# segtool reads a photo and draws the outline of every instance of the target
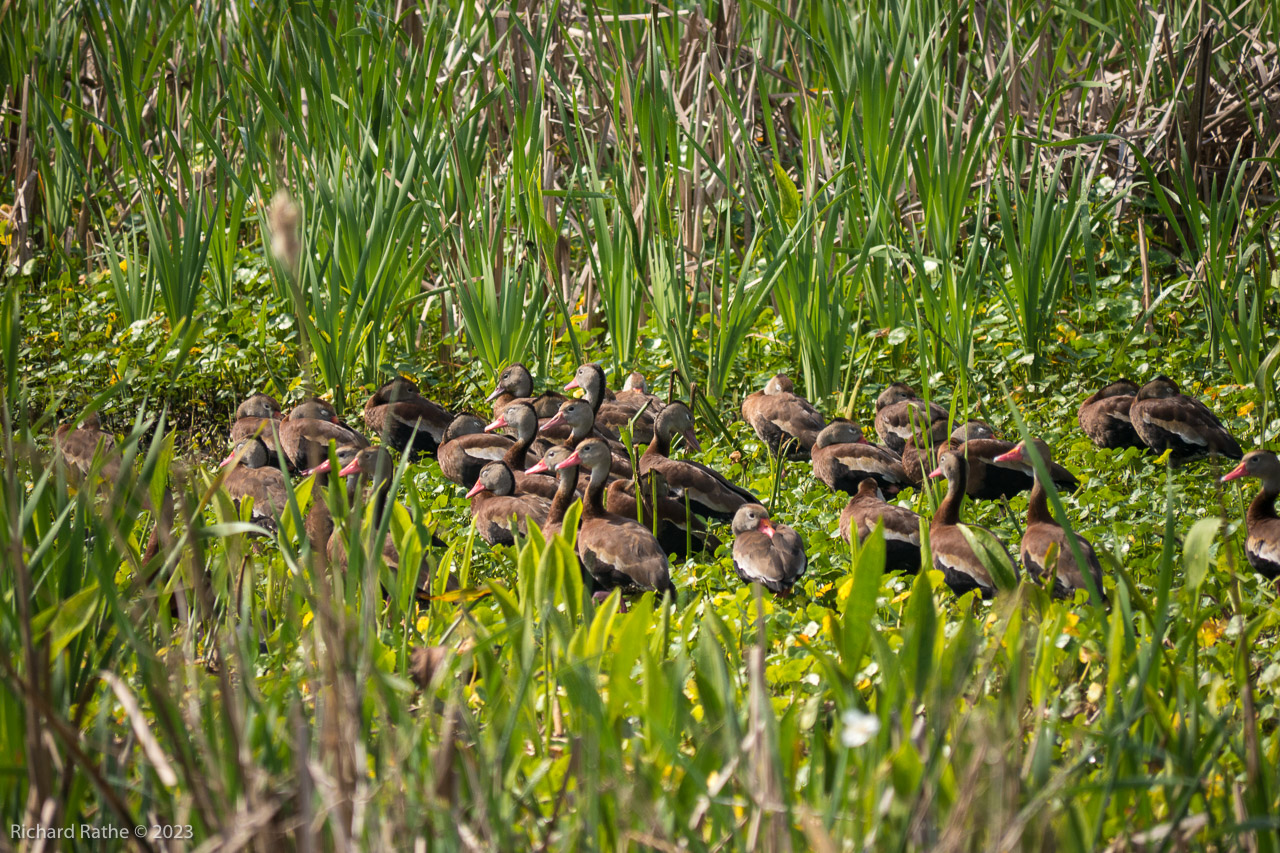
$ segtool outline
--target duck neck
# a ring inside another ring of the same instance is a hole
[[[960,523],[960,510],[966,488],[966,474],[962,465],[955,477],[948,480],[948,489],[945,497],[938,507],[933,523],[954,525]]]
[[[671,441],[671,436],[668,432],[661,430],[655,430],[654,438],[643,455],[650,457],[659,456],[666,457],[670,455]]]
[[[592,372],[590,378],[582,386],[584,398],[588,403],[594,413],[598,414],[600,408],[603,402],[604,394],[603,381],[598,373]]]
[[[583,510],[584,517],[602,517],[606,515],[603,496],[609,471],[608,466],[599,466],[592,469]]]
[[[1268,477],[1263,479],[1262,488],[1252,501],[1249,508],[1248,515],[1248,520],[1273,519],[1277,518],[1275,506],[1276,499],[1280,494],[1280,479],[1273,479]]]
[[[1038,475],[1034,479],[1033,486],[1029,498],[1027,521],[1028,527],[1037,524],[1057,524],[1049,510],[1047,492],[1042,484]]]
[[[528,467],[526,457],[535,435],[525,430],[520,430],[513,445],[505,453],[502,461],[515,471],[521,471]]]
[[[575,498],[575,491],[577,476],[577,468],[568,468],[557,473],[558,483],[556,492],[551,503],[548,515],[548,523],[557,525],[562,524],[565,514]]]

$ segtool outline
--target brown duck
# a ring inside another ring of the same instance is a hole
[[[741,506],[748,503],[759,504],[758,499],[749,491],[733,484],[713,469],[694,461],[670,458],[672,440],[677,434],[682,436],[692,450],[701,449],[692,431],[693,419],[690,410],[683,403],[673,402],[664,407],[656,422],[654,440],[639,460],[639,472],[644,475],[655,469],[661,473],[669,486],[673,497],[682,503],[687,500],[693,511],[702,516],[730,520]]]
[[[339,447],[351,445],[360,448],[366,447],[370,444],[363,436],[341,422],[332,407],[324,401],[312,398],[295,407],[279,428],[280,444],[293,472],[299,472],[315,467],[328,458],[328,448],[331,441],[336,443]]]
[[[867,477],[860,482],[856,493],[848,502],[841,514],[839,529],[842,537],[848,542],[855,533],[859,542],[864,542],[878,522],[882,522],[885,545],[885,570],[913,573],[919,570],[921,545],[920,516],[911,510],[886,502],[875,479]]]
[[[773,523],[767,510],[761,504],[745,504],[736,511],[731,528],[735,536],[732,553],[735,570],[742,581],[748,584],[757,582],[775,594],[786,596],[807,570],[807,558],[803,541],[797,532],[787,525]]]
[[[905,442],[902,454],[902,467],[909,482],[916,488],[920,488],[930,472],[936,467],[936,453],[927,438],[912,436]],[[957,449],[965,442],[969,440],[996,438],[994,429],[983,421],[971,420],[953,430],[944,446],[948,449]]]
[[[253,518],[257,522],[272,530],[289,503],[285,476],[277,466],[276,459],[260,436],[241,440],[220,464],[221,469],[232,466],[223,479],[223,487],[238,506],[246,498],[253,498]]]
[[[967,495],[976,500],[992,500],[1007,499],[1019,493],[1031,490],[1034,482],[1033,470],[1030,464],[1008,456],[1004,462],[997,460],[1014,448],[1016,443],[993,438],[974,438],[955,446],[954,450],[968,459]],[[1050,463],[1049,467],[1055,487],[1066,493],[1074,492],[1079,486],[1079,481],[1072,473],[1057,463]]]
[[[648,392],[646,378],[642,373],[632,371],[625,379],[621,390],[616,394],[615,399],[618,403],[629,406],[636,410],[646,406],[648,411],[655,417],[664,405],[664,401],[660,397]]]
[[[901,461],[886,449],[868,443],[857,426],[842,419],[834,421],[819,433],[812,451],[812,463],[815,476],[834,490],[852,494],[858,490],[860,481],[871,476],[886,493],[894,494],[910,483]]]
[[[268,451],[274,452],[278,445],[277,431],[283,416],[279,402],[272,396],[259,393],[249,397],[237,407],[236,418],[232,425],[230,438],[233,445],[253,437],[258,437],[266,444]]]
[[[1139,389],[1136,383],[1123,379],[1111,383],[1087,398],[1078,409],[1078,421],[1082,429],[1094,444],[1102,448],[1124,448],[1131,447],[1142,448],[1146,446],[1135,430],[1130,418],[1130,410]]]
[[[78,427],[70,423],[60,425],[54,433],[53,445],[67,469],[73,473],[76,479],[82,479],[90,474],[96,457],[100,462],[100,476],[109,481],[115,480],[120,470],[120,460],[114,436],[103,429],[97,412],[88,412],[81,419]]]
[[[996,586],[984,564],[970,545],[962,527],[984,531],[994,537],[989,530],[973,525],[962,525],[960,519],[960,508],[965,496],[968,464],[961,452],[948,450],[940,455],[938,468],[931,473],[932,477],[945,477],[948,482],[947,492],[930,525],[930,542],[934,570],[941,571],[947,584],[958,596],[977,589],[985,599],[995,595]],[[1004,557],[1010,570],[1016,578],[1018,570],[1001,542]]]
[[[806,399],[794,393],[794,386],[790,378],[784,374],[777,374],[768,381],[763,390],[752,393],[744,399],[741,409],[742,417],[776,457],[782,447],[790,459],[807,459],[820,433],[826,425],[825,417]]]
[[[907,440],[914,435],[928,435],[931,446],[937,446],[947,438],[948,410],[933,401],[926,404],[912,387],[904,383],[893,383],[877,397],[876,404],[875,428],[883,444],[896,454],[900,454]]]
[[[490,462],[502,460],[515,443],[510,437],[486,432],[486,422],[475,416],[465,414],[456,417],[442,437],[444,442],[437,451],[437,459],[443,474],[450,481],[468,488],[474,485],[481,469]]]
[[[1247,559],[1255,571],[1269,579],[1280,579],[1280,519],[1276,516],[1275,501],[1280,492],[1280,461],[1275,454],[1260,449],[1247,453],[1236,468],[1221,478],[1225,482],[1243,477],[1258,478],[1261,482],[1261,489],[1249,505],[1246,517],[1246,535],[1245,551]]]
[[[692,553],[713,552],[720,546],[719,540],[708,532],[704,524],[682,502],[671,497],[669,487],[659,470],[651,470],[640,477],[640,483],[619,479],[609,483],[606,493],[606,507],[612,513],[629,518],[636,518],[649,529],[653,531],[664,551],[684,560]]]
[[[537,397],[533,397],[533,378],[526,366],[520,363],[514,363],[500,373],[494,390],[486,399],[494,404],[494,416],[500,415],[507,405],[516,400],[527,402],[534,406],[539,418],[551,418],[566,399],[564,395],[553,392],[545,392]]]
[[[1094,548],[1087,540],[1072,533],[1086,564],[1083,568],[1079,565],[1069,542],[1067,532],[1054,518],[1049,509],[1047,492],[1036,474],[1028,505],[1027,525],[1021,541],[1020,557],[1023,568],[1033,577],[1041,581],[1052,572],[1054,596],[1065,598],[1072,597],[1077,589],[1088,590],[1084,572],[1089,573],[1099,594],[1105,599],[1102,583],[1102,569]],[[997,458],[997,462],[1017,462],[1030,465],[1032,460],[1024,442],[1019,442],[1013,449]],[[1048,444],[1035,438],[1034,445],[1046,465],[1050,464],[1051,456]]]
[[[1130,408],[1130,420],[1139,438],[1158,455],[1169,451],[1175,464],[1206,456],[1216,455],[1239,460],[1244,455],[1240,445],[1211,410],[1200,401],[1182,394],[1174,381],[1165,376],[1160,376],[1140,388]]]
[[[625,428],[631,431],[632,443],[636,445],[646,445],[652,440],[655,411],[649,406],[633,406],[613,400],[606,402],[607,386],[604,370],[596,363],[586,363],[578,367],[572,380],[564,386],[564,390],[581,389],[595,416],[596,427],[607,437],[617,439]]]
[[[384,445],[412,455],[435,454],[440,445],[444,443],[444,435],[454,416],[438,404],[422,396],[417,385],[406,377],[396,377],[379,388],[365,404],[364,419],[369,430],[380,436]]]
[[[541,526],[545,524],[551,504],[540,495],[516,494],[516,481],[510,468],[502,461],[487,464],[482,470],[476,482],[466,495],[471,501],[472,513],[478,534],[490,545],[514,545],[514,534],[527,535],[529,521]]]
[[[545,523],[541,527],[544,537],[548,538],[562,532],[565,515],[568,509],[579,496],[578,487],[578,468],[576,464],[559,466],[570,458],[573,452],[558,444],[548,449],[540,460],[523,473],[530,478],[549,473],[555,477],[556,491],[550,503]]]
[[[562,430],[568,428],[568,433],[564,440],[565,446],[572,450],[589,437],[596,437],[606,441],[611,450],[613,460],[611,468],[612,475],[627,478],[632,477],[632,469],[625,447],[603,435],[595,425],[595,415],[589,403],[584,399],[568,400],[562,404],[554,417],[540,425],[539,432],[552,438],[563,435]]]
[[[626,518],[607,511],[604,506],[603,495],[610,466],[611,451],[601,439],[588,439],[580,444],[567,459],[558,464],[557,469],[577,465],[590,471],[590,481],[585,499],[581,525],[577,537],[577,550],[583,566],[598,589],[651,590],[675,594],[666,554],[650,530],[632,518]]]
[[[556,495],[556,483],[549,477],[525,474],[525,469],[529,466],[531,458],[530,450],[535,440],[539,426],[535,408],[530,404],[518,401],[509,404],[503,415],[485,427],[487,433],[504,427],[514,432],[514,441],[504,454],[502,460],[512,472],[515,479],[517,494],[535,494],[550,500]]]

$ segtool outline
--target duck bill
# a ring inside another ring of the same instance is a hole
[[[539,460],[538,462],[524,471],[525,474],[530,475],[550,472],[552,470],[544,460]]]
[[[499,398],[504,393],[504,389],[501,387],[497,387],[485,398],[486,402],[491,402]]]
[[[339,476],[348,476],[359,472],[359,462],[358,458],[353,460],[339,471]]]
[[[940,478],[945,477],[941,467],[936,467],[929,475],[930,478]]]
[[[493,422],[485,426],[484,431],[489,432],[508,426],[508,422],[502,415]]]
[[[855,443],[865,445],[869,445],[870,443],[864,435],[859,434],[858,441]]]
[[[488,488],[482,482],[477,482],[466,494],[466,498],[472,498],[484,491]]]
[[[562,412],[557,412],[553,417],[539,427],[539,432],[544,432],[567,423],[567,422]]]
[[[226,458],[219,463],[219,468],[226,467],[236,461],[237,451],[233,450]]]
[[[557,471],[573,466],[581,464],[581,458],[579,453],[576,451],[555,467]]]
[[[1224,483],[1245,476],[1246,472],[1245,463],[1241,462],[1236,468],[1220,478],[1220,482]]]
[[[571,380],[567,384],[563,386],[563,390],[567,391],[582,388],[576,377]]]
[[[329,460],[326,460],[318,465],[310,469],[303,471],[303,476],[308,476],[316,474],[328,473],[331,469],[331,464]]]
[[[682,434],[685,442],[692,451],[701,451],[702,447],[696,436],[691,429],[686,431]]]
[[[774,537],[776,530],[772,524],[766,519],[762,519],[759,523],[757,529],[771,539]]]
[[[1021,448],[1021,444],[1019,446],[1003,454],[997,456],[993,458],[992,462],[1020,462],[1024,461]]]

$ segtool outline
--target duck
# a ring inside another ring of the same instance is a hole
[[[1088,572],[1098,593],[1105,600],[1102,582],[1102,569],[1095,550],[1090,542],[1073,531],[1072,535],[1086,564],[1081,568],[1069,543],[1067,532],[1050,513],[1047,491],[1036,473],[1035,482],[1029,498],[1026,528],[1022,536],[1020,555],[1022,567],[1036,580],[1041,581],[1052,571],[1053,584],[1052,589],[1054,597],[1071,598],[1076,590],[1089,589],[1084,572]],[[1032,461],[1025,441],[1021,441],[1011,450],[995,459],[997,463],[1014,462],[1031,465]],[[1051,452],[1046,442],[1034,437],[1033,443],[1045,465],[1051,464]],[[1050,553],[1056,554],[1050,566]]]
[[[675,595],[666,553],[651,531],[633,518],[628,518],[606,511],[603,498],[612,453],[604,440],[592,438],[584,441],[563,461],[556,466],[557,470],[577,465],[591,472],[576,547],[582,564],[598,590],[651,591]]]
[[[279,423],[283,418],[281,406],[277,399],[264,393],[256,393],[245,399],[237,408],[236,418],[231,427],[230,439],[233,446],[249,438],[258,437],[266,444],[268,451],[274,453],[278,445],[277,434]]]
[[[442,436],[443,441],[437,452],[437,460],[444,476],[452,482],[469,489],[474,485],[481,469],[490,462],[501,460],[516,442],[510,437],[487,432],[485,421],[473,415],[463,414],[455,418]]]
[[[865,541],[878,522],[882,522],[885,547],[885,570],[914,574],[919,570],[921,555],[920,515],[906,508],[887,503],[877,481],[868,476],[860,481],[856,492],[850,499],[842,511],[839,524],[840,534],[845,541],[852,542],[855,535],[860,543]]]
[[[747,584],[757,582],[776,595],[788,596],[807,568],[807,557],[803,540],[794,529],[786,525],[773,523],[767,508],[757,503],[742,505],[735,513],[731,527],[734,537],[732,556],[735,570],[740,579]]]
[[[506,368],[499,374],[494,390],[485,400],[494,404],[494,416],[498,417],[508,404],[518,399],[532,404],[540,419],[553,417],[561,404],[567,399],[564,395],[553,392],[545,392],[537,397],[533,396],[533,378],[527,367],[521,363],[514,363]]]
[[[638,466],[641,476],[657,469],[663,476],[671,489],[673,497],[682,502],[687,499],[692,510],[699,515],[726,521],[731,520],[741,506],[748,503],[759,504],[759,500],[747,489],[734,485],[713,469],[694,461],[669,458],[672,441],[677,434],[683,436],[686,444],[695,451],[701,447],[693,433],[693,415],[683,402],[673,402],[666,405],[656,420],[654,440],[639,459]]]
[[[910,483],[900,459],[882,447],[868,443],[856,425],[844,419],[838,419],[828,425],[818,434],[811,453],[814,475],[832,489],[854,495],[864,477],[873,477],[883,491],[893,494]]]
[[[641,476],[639,481],[617,479],[608,484],[605,498],[606,508],[612,513],[629,518],[635,518],[654,532],[660,544],[667,553],[683,560],[693,553],[714,552],[721,544],[718,538],[708,532],[704,524],[678,500],[670,497],[670,489],[660,471],[651,470]]]
[[[1137,434],[1130,417],[1130,409],[1139,390],[1137,384],[1127,379],[1121,379],[1110,383],[1086,399],[1078,409],[1078,421],[1082,429],[1094,444],[1101,448],[1145,448],[1146,444]]]
[[[1179,464],[1201,457],[1216,455],[1238,460],[1243,458],[1243,449],[1213,412],[1200,401],[1182,394],[1174,380],[1162,375],[1143,385],[1135,396],[1129,411],[1130,420],[1137,435],[1150,449],[1159,454],[1169,451],[1173,462]]]
[[[619,403],[632,407],[637,410],[645,406],[650,413],[655,417],[664,405],[664,400],[648,391],[646,378],[641,372],[633,371],[625,378],[622,388],[615,396],[615,400]]]
[[[313,398],[301,403],[293,409],[278,429],[280,445],[293,472],[299,472],[316,466],[328,457],[328,446],[331,441],[340,446],[353,445],[359,448],[369,447],[369,442],[365,437],[340,421],[332,407],[324,401]]]
[[[934,478],[946,478],[948,485],[947,492],[930,524],[930,540],[933,568],[943,573],[945,582],[958,596],[977,589],[984,599],[995,595],[996,586],[988,570],[970,545],[962,528],[981,530],[990,535],[992,541],[1000,542],[988,529],[973,525],[963,525],[960,520],[960,508],[966,493],[966,483],[969,464],[960,451],[948,450],[940,454],[938,467],[929,475]],[[1003,543],[999,543],[1010,571],[1017,577],[1017,568]]]
[[[539,423],[534,406],[521,400],[510,403],[502,415],[484,428],[487,432],[506,427],[514,431],[514,440],[501,459],[512,472],[516,482],[516,492],[522,494],[535,494],[550,500],[554,498],[557,488],[554,480],[543,476],[528,476],[525,471],[529,464],[530,451],[537,434]]]
[[[826,425],[825,417],[806,399],[794,393],[794,385],[788,375],[779,373],[772,377],[762,390],[746,396],[741,407],[742,417],[775,457],[784,448],[788,458],[795,460],[808,459],[820,433]]]
[[[975,438],[956,444],[953,449],[968,459],[967,495],[976,500],[1002,500],[1032,489],[1034,483],[1033,470],[1030,464],[1008,456],[1006,461],[997,461],[998,457],[1009,453],[1015,446],[1014,442],[993,438]],[[1048,463],[1055,487],[1064,492],[1074,492],[1080,485],[1077,477],[1058,463]]]
[[[99,476],[109,481],[115,480],[120,471],[121,461],[114,436],[109,432],[103,430],[99,415],[95,410],[84,414],[77,423],[64,423],[56,429],[53,439],[53,445],[65,468],[81,480],[91,474],[95,458],[100,462]]]
[[[369,399],[364,407],[364,421],[369,430],[382,438],[383,444],[410,456],[435,455],[440,445],[444,443],[444,433],[455,416],[438,404],[422,396],[416,383],[404,377],[397,377],[382,385]]]
[[[636,407],[614,400],[606,402],[607,384],[603,367],[594,363],[584,363],[578,367],[572,380],[563,387],[565,391],[581,389],[594,414],[596,427],[607,437],[617,439],[625,429],[630,430],[632,442],[637,445],[645,445],[652,441],[654,417],[655,412],[645,405]]]
[[[304,521],[304,529],[313,554],[327,559],[328,546],[335,527],[325,494],[332,469],[330,460],[326,458],[315,467],[299,472],[304,476],[314,476],[315,480],[312,486],[310,505]],[[354,445],[346,445],[335,448],[339,471],[348,466],[355,458],[361,448]],[[348,501],[353,500],[354,477],[347,482]]]
[[[609,439],[595,426],[593,409],[585,399],[566,400],[558,410],[555,416],[539,425],[539,433],[554,438],[564,435],[563,442],[565,446],[572,450],[589,437],[596,437],[606,441],[611,450],[613,461],[611,468],[612,475],[625,478],[632,477],[632,467],[625,447]],[[567,435],[562,431],[568,429]]]
[[[273,529],[288,505],[288,491],[285,476],[276,465],[276,458],[259,435],[241,440],[235,445],[231,452],[220,464],[220,468],[231,468],[223,478],[222,485],[237,506],[246,498],[253,498],[253,520],[268,529]]]
[[[555,477],[556,491],[550,503],[545,522],[541,526],[544,537],[549,538],[562,532],[565,515],[568,509],[579,496],[577,485],[578,481],[578,468],[576,464],[559,467],[561,463],[569,459],[572,453],[568,448],[555,444],[536,463],[522,473],[531,478],[543,474],[550,473]]]
[[[529,521],[541,526],[545,524],[550,507],[548,499],[532,494],[516,494],[516,482],[512,471],[503,461],[488,463],[481,471],[476,482],[465,495],[471,502],[471,509],[478,534],[490,545],[515,545],[515,532],[527,536]]]
[[[914,435],[928,435],[930,445],[936,446],[946,439],[949,414],[946,408],[933,401],[926,404],[912,387],[904,383],[893,383],[878,395],[876,402],[875,429],[883,444],[895,453],[900,455],[907,440]]]
[[[904,444],[901,460],[904,472],[909,482],[916,488],[920,488],[929,474],[936,466],[936,452],[927,437],[910,436]],[[948,449],[956,449],[970,439],[987,439],[997,437],[994,429],[987,423],[977,420],[971,420],[953,429],[944,446]]]
[[[339,476],[348,478],[348,494],[358,490],[361,483],[368,481],[370,490],[368,500],[373,505],[371,522],[375,529],[381,524],[390,496],[390,485],[395,469],[395,464],[389,452],[382,446],[368,446],[354,450],[354,455],[350,455],[352,448],[347,448],[344,456],[350,459],[338,472]],[[418,568],[418,577],[415,583],[415,598],[419,601],[429,600],[430,579],[434,566],[425,553]],[[330,536],[327,551],[329,560],[344,569],[348,567],[348,555],[341,531],[335,529]],[[384,540],[381,555],[384,562],[395,574],[402,568],[399,551],[389,532]],[[329,469],[323,463],[311,473],[326,473]],[[438,547],[444,544],[433,536],[432,545]],[[456,579],[450,578],[451,582],[456,586]]]
[[[1251,567],[1258,573],[1271,580],[1280,579],[1280,518],[1276,514],[1275,501],[1280,492],[1280,461],[1275,454],[1264,450],[1254,450],[1245,455],[1239,465],[1220,479],[1224,483],[1243,477],[1258,478],[1261,482],[1261,490],[1250,503],[1246,516],[1246,534],[1245,553]]]

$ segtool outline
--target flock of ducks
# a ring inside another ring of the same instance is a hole
[[[804,541],[794,529],[773,519],[757,497],[712,468],[679,455],[679,447],[700,450],[689,406],[650,395],[640,374],[631,373],[621,391],[611,392],[599,365],[582,364],[564,391],[581,390],[580,399],[536,390],[527,367],[515,363],[500,373],[490,397],[492,419],[452,412],[423,396],[414,382],[399,376],[378,389],[363,408],[364,427],[381,441],[375,445],[318,397],[302,401],[286,417],[276,399],[257,393],[240,404],[230,435],[234,448],[222,462],[224,487],[237,502],[252,498],[254,519],[269,526],[287,506],[286,476],[314,476],[323,488],[331,475],[345,478],[349,496],[366,487],[377,524],[385,510],[395,463],[390,452],[437,457],[443,475],[466,490],[477,534],[491,545],[512,544],[535,524],[547,536],[562,529],[571,504],[583,501],[575,543],[585,578],[598,594],[616,589],[674,593],[669,557],[714,552],[721,544],[707,523],[731,522],[733,564],[741,580],[787,595],[808,568]],[[1074,491],[1080,483],[1053,459],[1045,441],[1006,442],[981,420],[953,426],[948,409],[895,382],[877,398],[874,426],[879,443],[869,442],[858,425],[842,417],[829,421],[780,374],[742,402],[742,416],[773,454],[810,462],[817,479],[850,496],[840,518],[840,535],[862,543],[878,526],[884,533],[887,570],[919,571],[923,520],[916,512],[885,500],[908,486],[917,488],[930,478],[945,478],[948,491],[927,525],[932,564],[956,593],[995,594],[994,559],[1016,578],[1020,568],[1064,598],[1082,589],[1103,597],[1102,568],[1090,542],[1065,530],[1050,511],[1043,472],[1058,490]],[[1253,568],[1269,578],[1280,577],[1280,522],[1273,507],[1280,490],[1280,460],[1264,450],[1246,454],[1211,411],[1163,375],[1140,387],[1129,381],[1114,382],[1087,399],[1079,409],[1079,426],[1101,448],[1144,447],[1168,455],[1176,465],[1207,455],[1243,460],[1222,481],[1251,476],[1263,483],[1247,514],[1246,554]],[[107,478],[119,472],[113,439],[90,414],[77,426],[59,426],[53,444],[69,467],[88,474],[95,462]],[[963,500],[1005,500],[1026,490],[1031,492],[1018,562],[991,531],[961,522]],[[311,502],[305,526],[312,548],[343,567],[348,559],[324,499]],[[395,544],[388,536],[381,555],[394,572],[402,569]],[[425,561],[415,569],[423,598],[430,568]]]

